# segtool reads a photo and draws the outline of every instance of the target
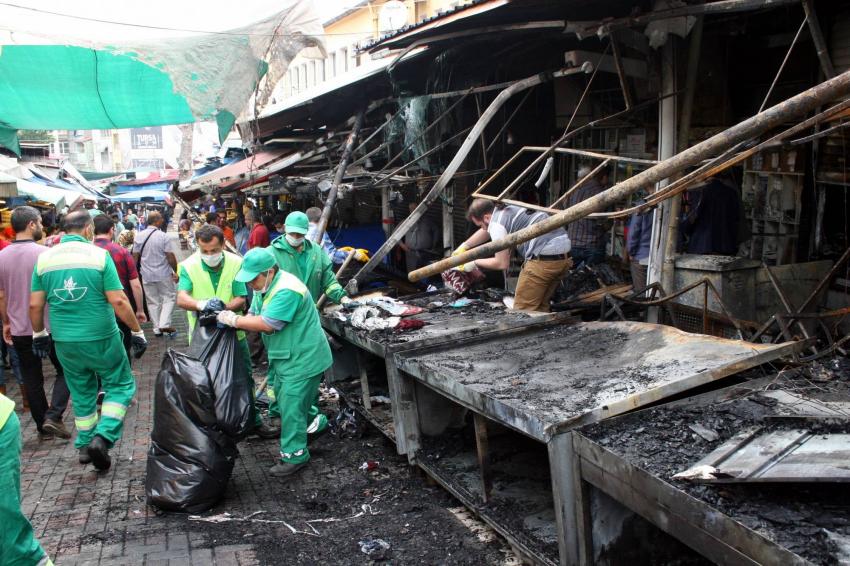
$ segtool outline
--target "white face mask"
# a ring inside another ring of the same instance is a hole
[[[201,259],[207,266],[212,267],[217,267],[222,262],[223,258],[223,253],[219,251],[219,253],[207,255],[205,254],[201,254]]]
[[[297,248],[302,245],[305,239],[303,236],[299,238],[294,237],[286,233],[285,237],[287,242],[292,246]]]
[[[264,286],[262,290],[256,291],[260,294],[265,294],[268,290],[271,284],[272,280],[272,270],[270,270],[266,272],[266,278]]]

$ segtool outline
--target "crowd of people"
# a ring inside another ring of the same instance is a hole
[[[120,439],[125,415],[137,389],[131,364],[145,353],[148,340],[140,324],[150,321],[154,336],[174,336],[176,330],[172,323],[175,305],[186,311],[190,333],[201,316],[214,316],[218,325],[235,328],[246,375],[252,376],[258,355],[264,355],[267,367],[270,407],[266,421],[255,407],[254,436],[280,439],[280,457],[269,473],[284,478],[301,470],[310,461],[309,444],[328,429],[328,420],[318,409],[319,380],[333,359],[314,304],[322,294],[342,305],[352,302],[334,276],[334,264],[340,256],[328,239],[317,245],[307,237],[316,231],[317,209],[271,218],[272,229],[255,217],[253,209],[244,211],[245,226],[235,231],[229,224],[226,210],[208,210],[203,225],[191,228],[194,252],[178,264],[174,239],[166,231],[171,210],[102,208],[88,204],[65,214],[58,226],[46,230],[44,216],[35,208],[21,205],[13,210],[11,219],[12,239],[0,252],[0,308],[4,347],[41,440],[73,437],[62,420],[72,400],[79,462],[101,471],[111,468],[110,448]],[[47,559],[20,508],[19,487],[0,492],[0,520],[11,527],[6,534],[10,556],[36,564]],[[0,386],[0,475],[20,486],[20,423],[4,384]],[[49,358],[57,376],[48,400],[41,362]],[[225,248],[229,245],[239,250],[239,231],[247,230],[244,257]],[[365,249],[354,251],[365,262]],[[253,358],[249,338],[256,344]]]

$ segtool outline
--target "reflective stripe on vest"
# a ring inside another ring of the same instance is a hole
[[[0,394],[0,430],[4,427],[10,415],[14,412],[14,407],[16,403],[2,394]]]
[[[263,299],[262,304],[265,308],[278,292],[284,290],[290,290],[299,294],[303,297],[309,292],[307,287],[294,275],[279,269],[277,279],[272,288]]]
[[[204,268],[200,253],[196,252],[179,264],[184,268],[192,284],[191,297],[197,300],[204,300],[218,297],[226,304],[233,299],[232,286],[241,265],[243,259],[229,252],[224,252],[223,264],[217,288],[213,289],[210,274]],[[197,319],[197,313],[193,311],[186,311],[189,328],[190,341]],[[244,333],[240,331],[237,334],[240,339],[244,337]]]
[[[52,271],[77,268],[103,271],[106,263],[107,251],[92,244],[75,241],[69,241],[57,245],[41,254],[37,260],[36,269],[39,276]]]

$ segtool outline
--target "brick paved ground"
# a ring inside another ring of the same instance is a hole
[[[22,476],[23,509],[32,520],[37,536],[58,565],[195,565],[244,566],[255,564],[345,564],[369,562],[356,543],[359,539],[378,535],[392,543],[395,563],[501,563],[506,550],[499,540],[474,534],[460,523],[448,509],[458,505],[439,489],[428,486],[394,455],[390,444],[374,432],[359,440],[340,440],[329,435],[317,442],[311,466],[288,483],[266,475],[276,456],[276,442],[247,441],[240,444],[240,454],[225,499],[210,514],[228,512],[241,518],[261,509],[264,517],[277,523],[244,522],[215,525],[190,521],[186,515],[160,513],[145,504],[145,462],[152,422],[153,385],[162,356],[167,347],[185,348],[185,317],[181,311],[174,315],[181,333],[176,340],[154,338],[145,324],[151,345],[143,359],[133,363],[139,391],[126,419],[124,438],[112,449],[113,468],[99,475],[89,466],[79,465],[72,443],[58,440],[39,441],[33,422],[26,413],[20,413],[23,437]],[[366,515],[337,522],[315,523],[322,536],[304,535],[306,518],[349,518],[362,509],[361,503],[372,505]],[[379,473],[357,472],[357,464],[367,459],[382,461]],[[20,394],[13,384],[10,394],[20,408]],[[71,427],[73,422],[70,407],[64,421]],[[294,525],[298,533],[292,533],[282,520]]]

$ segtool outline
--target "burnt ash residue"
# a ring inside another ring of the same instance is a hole
[[[407,303],[425,308],[425,312],[405,318],[417,319],[422,320],[426,323],[424,327],[415,330],[399,332],[391,329],[370,332],[363,330],[357,330],[358,336],[362,339],[370,339],[385,345],[391,345],[438,337],[477,328],[484,332],[493,329],[492,324],[529,321],[533,318],[525,313],[507,310],[504,306],[491,306],[492,304],[477,302],[464,307],[456,308],[445,306],[429,306],[435,299],[431,298],[423,304],[415,304],[425,301],[424,298]]]
[[[850,485],[842,483],[806,484],[718,484],[712,485],[673,481],[671,477],[691,466],[731,437],[747,428],[766,425],[765,417],[781,414],[781,404],[757,391],[730,401],[651,409],[581,428],[582,434],[626,460],[727,515],[791,551],[816,564],[835,564],[840,562],[840,553],[834,537],[850,537]],[[826,401],[850,401],[850,373],[845,360],[835,366],[840,368],[828,377],[815,365],[787,372],[765,383],[764,390],[782,390]],[[719,433],[716,441],[706,441],[688,427],[694,423]],[[816,432],[849,432],[850,424],[817,427]],[[825,377],[830,381],[813,381]],[[773,424],[769,428],[788,425]]]
[[[452,379],[481,393],[534,413],[547,422],[560,422],[626,397],[638,391],[650,388],[681,368],[674,362],[658,363],[644,363],[627,351],[628,333],[612,327],[591,329],[570,325],[562,325],[546,331],[529,335],[475,343],[462,348],[417,355],[419,361],[436,372],[444,373]],[[650,351],[654,344],[645,344],[645,348]],[[692,372],[683,370],[683,376]]]

